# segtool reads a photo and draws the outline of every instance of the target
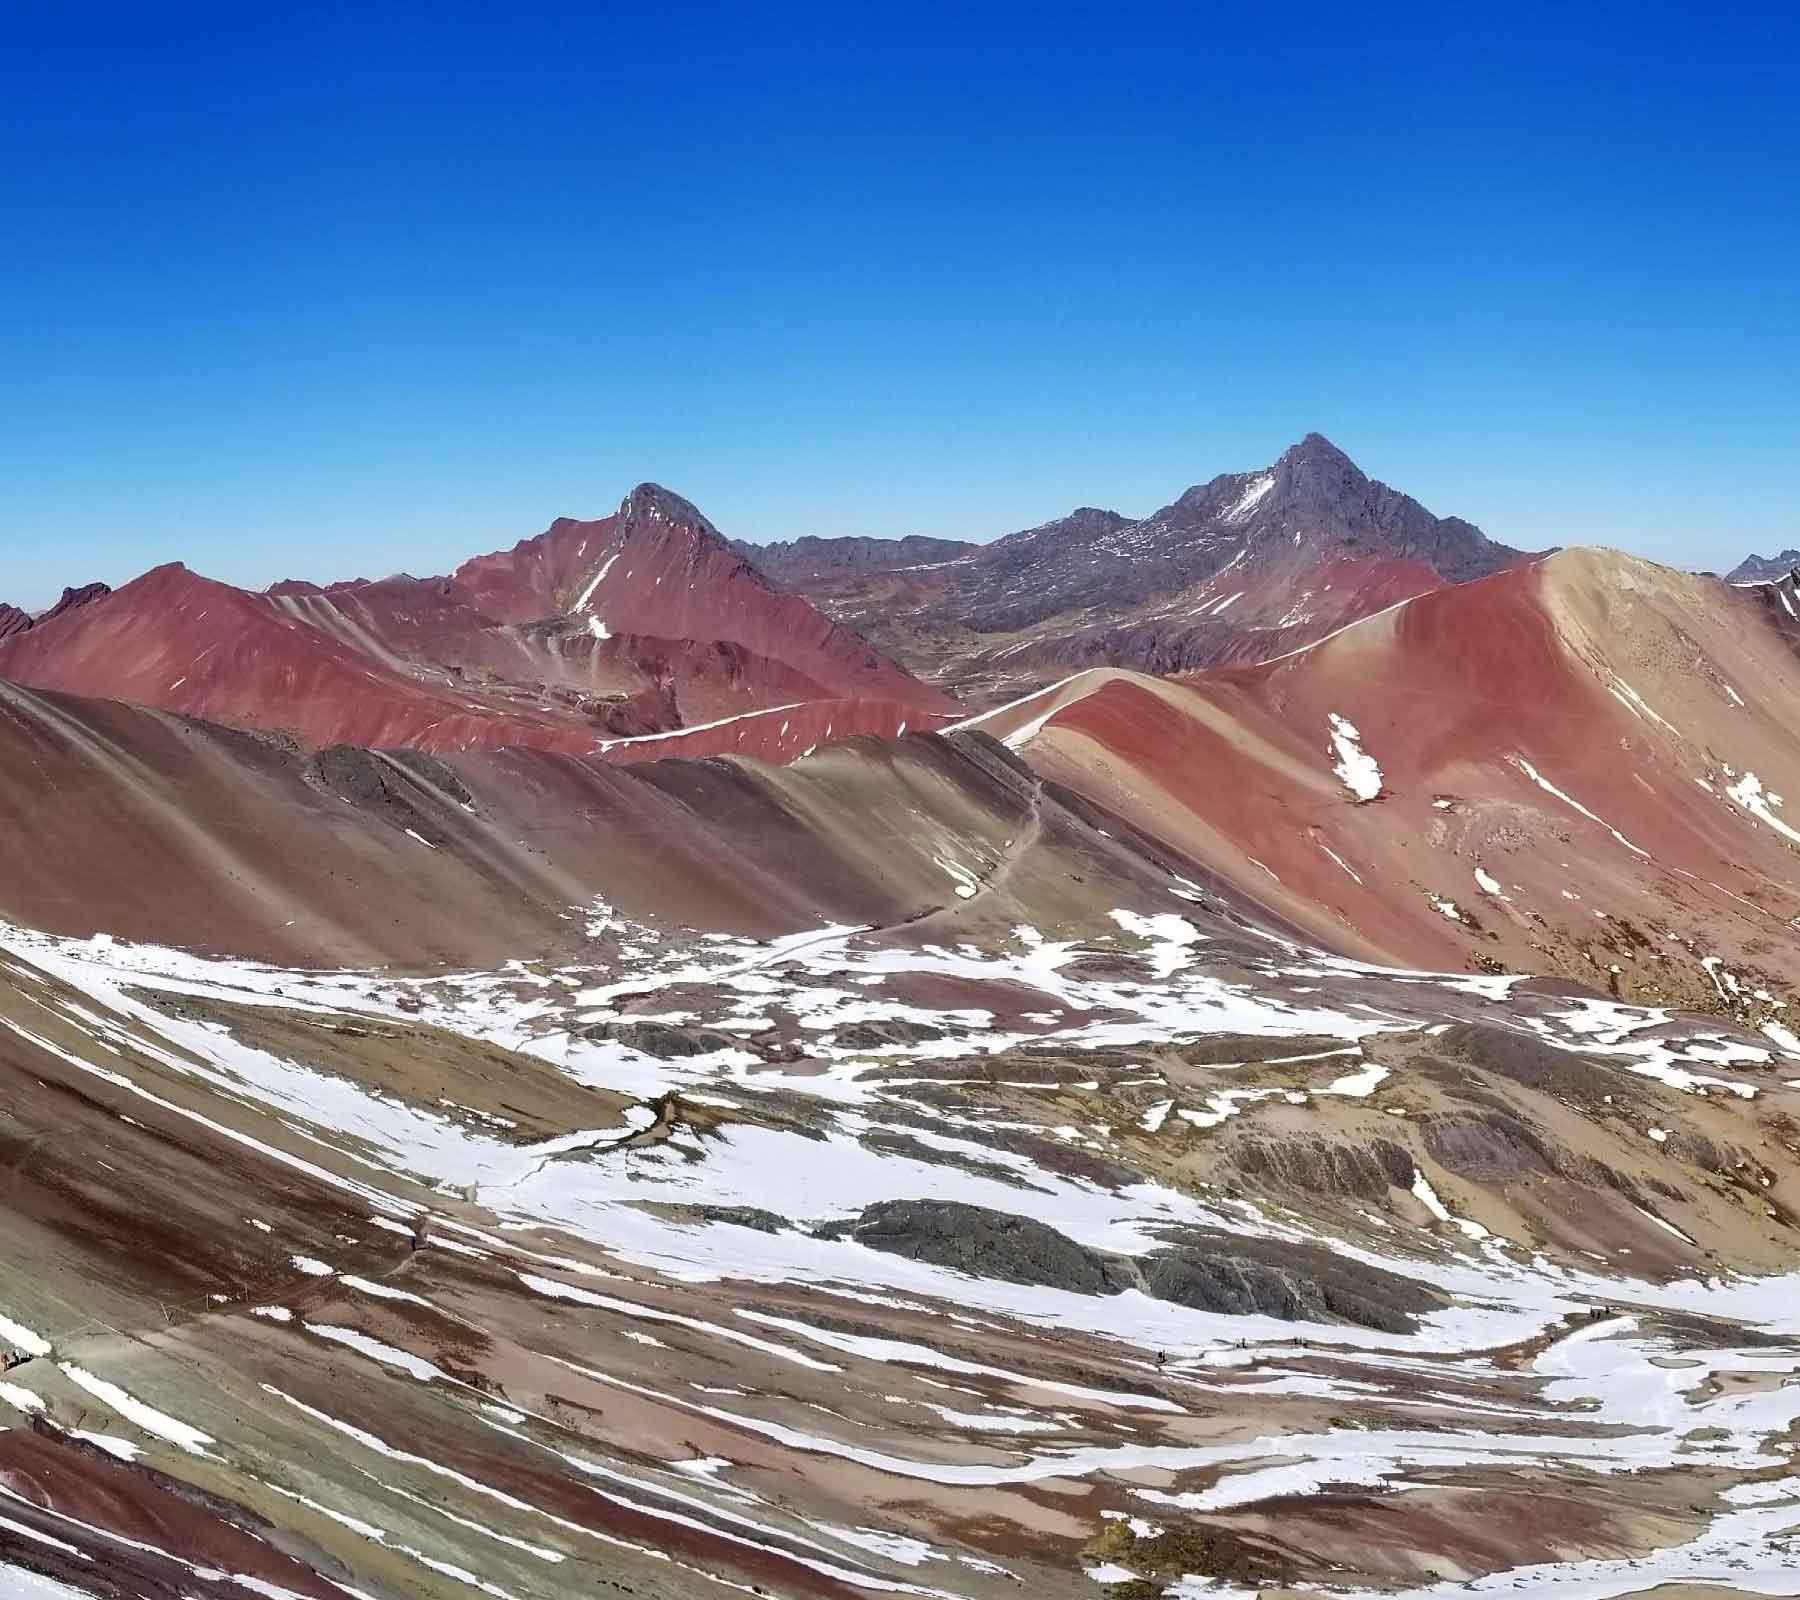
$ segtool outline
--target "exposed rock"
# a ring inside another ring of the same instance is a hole
[[[871,1248],[988,1278],[1090,1294],[1116,1293],[1124,1286],[1109,1277],[1104,1257],[1079,1245],[1051,1227],[1033,1219],[952,1201],[890,1200],[867,1206],[849,1232],[849,1237]]]
[[[733,1225],[772,1235],[793,1230],[793,1223],[786,1218],[765,1209],[747,1206],[704,1204],[665,1207],[671,1216],[700,1222]]]
[[[978,545],[962,541],[909,534],[900,538],[804,536],[794,540],[757,545],[742,541],[731,541],[732,548],[764,574],[784,583],[837,571],[865,572],[949,562],[980,549]]]
[[[1318,1137],[1282,1139],[1256,1136],[1239,1139],[1230,1150],[1231,1164],[1247,1179],[1273,1186],[1286,1186],[1313,1198],[1334,1195],[1370,1200],[1381,1198],[1391,1188],[1409,1188],[1415,1169],[1411,1154],[1395,1141],[1384,1139],[1355,1143]]]
[[[1442,1303],[1440,1295],[1414,1280],[1316,1247],[1219,1234],[1189,1234],[1186,1243],[1130,1263],[1140,1270],[1144,1290],[1156,1298],[1215,1313],[1266,1316],[1286,1321],[1342,1322],[1394,1333],[1411,1331],[1415,1316]]]
[[[1518,1118],[1499,1110],[1479,1115],[1448,1114],[1430,1117],[1422,1126],[1426,1151],[1445,1169],[1471,1181],[1507,1183],[1554,1171],[1556,1164],[1535,1132]]]
[[[681,1059],[729,1049],[744,1049],[745,1041],[738,1036],[717,1031],[645,1019],[627,1018],[593,1025],[580,1031],[580,1038],[613,1042],[661,1059]]]
[[[1800,568],[1800,550],[1788,548],[1773,556],[1766,557],[1751,553],[1726,575],[1726,581],[1737,583],[1776,581],[1787,577]]]
[[[904,1046],[937,1040],[945,1037],[945,1030],[939,1026],[902,1019],[885,1019],[843,1025],[835,1030],[838,1046],[858,1050],[874,1050],[889,1046]]]
[[[417,791],[435,791],[437,802],[466,807],[473,804],[473,796],[450,766],[418,750],[372,751],[351,746],[332,746],[317,752],[308,762],[309,775],[326,791],[351,804],[364,807],[393,806],[415,815],[426,796]]]
[[[66,613],[80,608],[112,593],[111,587],[104,583],[96,582],[81,586],[66,587],[56,604],[36,617],[11,604],[0,604],[0,640],[22,634],[51,622]]]
[[[1599,1100],[1606,1091],[1601,1076],[1605,1069],[1595,1061],[1552,1046],[1527,1034],[1482,1024],[1470,1023],[1453,1025],[1435,1040],[1437,1050],[1457,1057],[1480,1070],[1556,1096],[1579,1101]]]
[[[1143,1575],[1137,1579],[1107,1586],[1108,1600],[1151,1600],[1166,1593],[1159,1580],[1182,1581],[1190,1591],[1196,1578],[1202,1584],[1221,1579],[1234,1586],[1247,1583],[1260,1588],[1285,1581],[1293,1572],[1293,1560],[1266,1535],[1244,1534],[1231,1529],[1194,1525],[1140,1534],[1129,1520],[1115,1520],[1088,1547],[1088,1555],[1099,1562],[1127,1567]]]
[[[938,561],[904,563],[844,548],[836,560],[812,559],[792,546],[762,560],[834,617],[865,632],[896,659],[980,697],[1015,688],[1023,671],[1047,678],[1076,667],[1111,665],[1164,674],[1280,653],[1413,594],[1486,575],[1516,560],[1519,554],[1458,517],[1437,517],[1412,498],[1370,478],[1328,440],[1310,433],[1263,470],[1218,475],[1141,520],[1091,506]]]
[[[998,1162],[986,1160],[966,1152],[946,1150],[929,1144],[911,1134],[891,1131],[878,1131],[865,1134],[861,1140],[864,1148],[881,1154],[899,1156],[925,1164],[957,1169],[987,1179],[1023,1189],[1028,1186],[1024,1177],[1014,1169]]]
[[[93,582],[85,585],[66,587],[57,603],[36,620],[36,626],[41,627],[67,614],[108,596],[113,592],[110,586],[101,582]]]
[[[1085,1247],[1037,1220],[952,1201],[894,1200],[867,1206],[857,1220],[832,1232],[872,1248],[987,1278],[1078,1293],[1112,1295],[1134,1287],[1158,1299],[1217,1314],[1262,1316],[1288,1321],[1343,1322],[1390,1332],[1410,1331],[1416,1315],[1441,1303],[1437,1293],[1410,1279],[1314,1248],[1189,1231],[1178,1244],[1140,1257],[1119,1256]]]

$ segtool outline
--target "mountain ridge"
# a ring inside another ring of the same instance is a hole
[[[1765,557],[1752,552],[1725,576],[1727,582],[1757,582],[1783,579],[1800,567],[1800,550],[1788,548],[1773,556]]]
[[[941,567],[813,570],[791,565],[783,575],[835,617],[865,633],[888,654],[978,703],[988,703],[1073,667],[1105,664],[1168,672],[1279,653],[1410,595],[1486,575],[1522,558],[1523,552],[1490,539],[1466,518],[1436,516],[1415,499],[1369,476],[1322,434],[1307,433],[1265,468],[1215,475],[1141,519],[1089,506],[971,548]]]
[[[747,564],[696,506],[658,484],[642,483],[600,520],[557,519],[542,533],[465,561],[446,577],[359,579],[325,585],[290,578],[255,594],[166,563],[47,630],[40,624],[0,639],[0,675],[37,688],[119,699],[238,726],[286,732],[308,744],[384,744],[441,750],[519,743],[575,751],[634,751],[629,741],[801,702],[845,707],[819,720],[836,731],[888,731],[950,712],[951,701],[884,658],[865,641]],[[771,738],[798,737],[809,725],[803,717],[784,730],[754,725]]]

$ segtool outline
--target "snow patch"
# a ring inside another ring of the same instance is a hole
[[[1745,771],[1737,781],[1727,786],[1726,795],[1739,807],[1766,824],[1792,842],[1800,843],[1800,833],[1776,816],[1774,808],[1784,805],[1783,796],[1766,790],[1754,771]]]
[[[1384,778],[1377,763],[1362,749],[1359,729],[1338,713],[1332,712],[1328,717],[1332,747],[1338,758],[1332,770],[1359,804],[1372,801],[1380,795]]]

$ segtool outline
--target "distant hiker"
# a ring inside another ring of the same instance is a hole
[[[424,1247],[428,1240],[428,1218],[422,1217],[418,1219],[410,1238],[410,1249],[416,1251]]]
[[[9,1372],[30,1362],[33,1358],[29,1353],[15,1348],[8,1351],[5,1360],[3,1370]]]

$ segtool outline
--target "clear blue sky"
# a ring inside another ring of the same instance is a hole
[[[169,557],[238,582],[434,569],[538,531],[556,514],[599,515],[645,477],[685,492],[732,535],[915,531],[986,538],[1091,502],[1144,513],[1218,471],[1260,466],[1309,428],[1326,432],[1374,474],[1517,545],[1602,541],[1701,566],[1800,540],[1800,48],[1788,6],[1191,5],[934,9],[496,5],[82,6],[27,2],[10,10],[1,68],[0,597],[41,604],[67,580],[121,579]]]

